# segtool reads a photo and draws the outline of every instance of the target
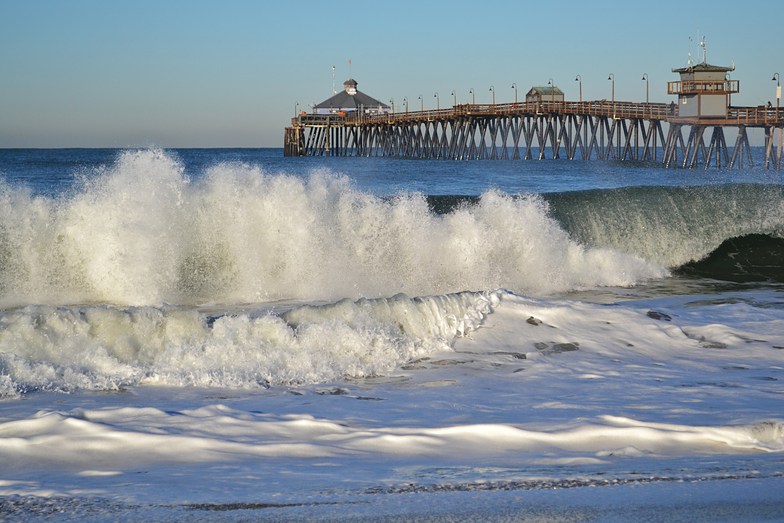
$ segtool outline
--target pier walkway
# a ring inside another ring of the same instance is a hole
[[[284,133],[284,155],[289,156],[335,156],[424,158],[457,160],[532,159],[558,158],[577,159],[631,160],[663,163],[666,167],[729,166],[753,165],[747,129],[762,128],[765,133],[765,168],[781,169],[784,127],[784,108],[764,106],[752,107],[727,107],[726,114],[719,117],[680,117],[677,103],[645,103],[601,100],[597,101],[537,101],[491,104],[463,104],[444,109],[364,114],[360,111],[329,114],[298,114]],[[738,129],[733,147],[727,147],[724,130],[728,127]]]

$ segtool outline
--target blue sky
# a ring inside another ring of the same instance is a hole
[[[270,2],[242,0],[0,0],[0,147],[171,147],[282,146],[283,130],[298,104],[300,110],[331,96],[333,65],[338,89],[351,72],[362,91],[385,102],[394,99],[398,108],[406,96],[412,110],[419,107],[421,94],[426,108],[435,107],[437,92],[442,107],[451,105],[453,89],[459,102],[470,100],[469,89],[475,89],[477,103],[490,103],[492,85],[498,102],[514,100],[514,82],[521,96],[533,85],[546,85],[551,78],[572,99],[578,99],[577,73],[583,78],[583,99],[610,99],[609,73],[614,73],[616,100],[645,101],[644,73],[649,73],[651,101],[670,102],[665,83],[678,77],[670,69],[686,65],[690,44],[693,58],[701,61],[700,37],[706,36],[709,64],[737,66],[732,78],[740,80],[740,93],[732,98],[735,105],[757,105],[775,99],[774,72],[784,72],[784,3],[779,0],[738,1],[670,1],[642,2],[601,0],[546,2],[508,1],[378,1],[332,2],[308,0]]]

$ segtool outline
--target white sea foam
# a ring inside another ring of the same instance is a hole
[[[507,288],[520,293],[542,294],[595,285],[629,285],[666,272],[636,257],[607,249],[591,249],[577,243],[549,216],[546,204],[536,196],[515,198],[491,190],[478,203],[444,215],[434,215],[421,194],[402,194],[387,200],[354,189],[347,178],[325,171],[312,172],[307,178],[265,172],[257,166],[222,163],[194,180],[173,157],[160,151],[123,152],[115,164],[87,177],[81,189],[59,199],[32,196],[26,191],[6,186],[0,192],[0,305],[99,303],[142,305],[217,303],[251,303],[288,299],[309,301],[391,296],[402,292],[412,296]]]
[[[178,308],[28,307],[5,312],[0,336],[1,367],[12,382],[27,372],[71,390],[72,394],[31,393],[20,400],[4,399],[0,422],[0,496],[56,496],[81,499],[89,495],[141,505],[211,502],[301,503],[305,500],[369,501],[367,491],[549,488],[553,486],[616,485],[625,482],[707,482],[728,478],[778,483],[784,442],[784,422],[781,418],[784,325],[779,307],[754,307],[751,302],[777,302],[777,291],[725,294],[720,305],[683,296],[607,305],[519,296],[500,291],[415,298],[400,297],[288,307],[286,311],[246,310],[217,315]],[[132,385],[122,395],[75,390],[97,386],[102,381]],[[281,385],[261,390],[257,382],[268,370]],[[10,346],[19,354],[8,360]]]
[[[90,471],[113,470],[147,462],[182,462],[229,461],[262,458],[322,458],[370,454],[377,458],[400,456],[460,456],[459,461],[469,462],[494,456],[553,453],[603,458],[625,455],[644,455],[666,456],[784,451],[784,424],[777,422],[731,426],[694,426],[643,422],[633,419],[608,416],[569,427],[546,430],[534,430],[508,424],[474,424],[439,427],[383,427],[349,426],[341,422],[304,415],[278,417],[235,410],[222,405],[212,405],[193,410],[166,412],[153,408],[125,408],[98,410],[80,409],[69,412],[48,412],[29,419],[0,423],[0,435],[7,444],[0,445],[0,461],[4,467],[61,467]],[[84,453],[90,454],[91,460],[85,464]]]
[[[80,389],[115,390],[127,385],[146,384],[177,386],[191,385],[242,388],[298,383],[315,383],[350,377],[364,377],[388,373],[403,362],[438,351],[449,350],[454,338],[475,330],[498,302],[502,293],[468,293],[411,299],[401,295],[395,298],[339,302],[333,305],[296,307],[279,316],[267,311],[237,311],[213,317],[190,309],[145,307],[141,308],[28,306],[0,314],[0,397],[32,390],[70,391]]]

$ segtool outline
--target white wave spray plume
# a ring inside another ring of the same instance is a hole
[[[348,178],[323,170],[301,176],[268,173],[258,166],[219,163],[193,179],[175,158],[160,150],[122,152],[115,164],[90,175],[75,193],[58,199],[35,197],[18,187],[2,186],[0,225],[0,305],[91,303],[138,305],[221,303],[252,303],[279,300],[305,301],[390,296],[401,292],[413,296],[505,288],[521,293],[542,294],[595,285],[627,285],[664,274],[664,270],[639,258],[607,249],[590,249],[574,241],[548,214],[547,204],[537,196],[512,197],[493,190],[485,193],[475,205],[463,206],[445,215],[433,214],[422,194],[404,193],[388,200],[355,190]]]

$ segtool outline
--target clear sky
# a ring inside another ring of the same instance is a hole
[[[572,101],[578,99],[577,73],[582,77],[583,99],[611,98],[610,72],[615,76],[615,100],[645,101],[644,72],[649,75],[651,101],[670,102],[665,83],[678,78],[670,69],[686,65],[690,48],[694,62],[703,60],[698,40],[706,35],[708,63],[735,66],[741,93],[733,97],[733,105],[756,105],[775,100],[774,71],[784,73],[784,3],[779,0],[620,1],[596,0],[547,2],[459,0],[332,1],[298,0],[0,0],[0,147],[282,147],[283,130],[297,107],[301,110],[332,95],[332,66],[338,90],[351,73],[361,91],[399,108],[407,96],[411,110],[419,108],[421,94],[425,108],[435,108],[437,92],[441,107],[452,105],[454,89],[459,103],[468,101],[473,87],[477,103],[490,103],[493,86],[497,102],[514,101],[514,82],[521,97],[532,85],[545,85],[552,79]]]

